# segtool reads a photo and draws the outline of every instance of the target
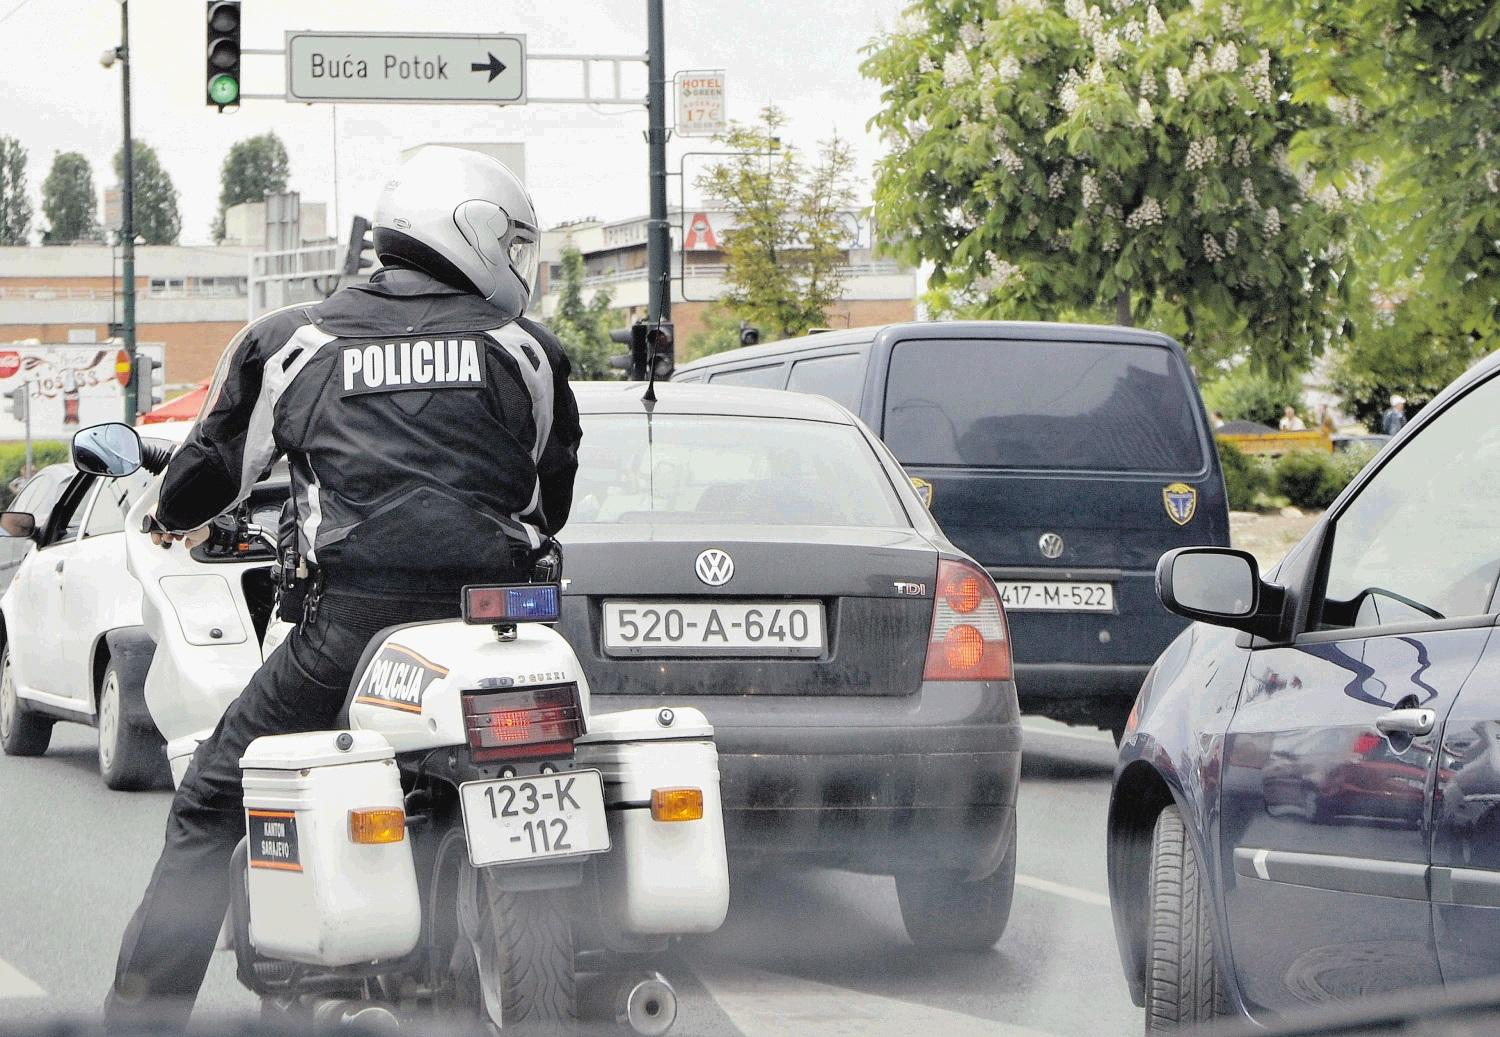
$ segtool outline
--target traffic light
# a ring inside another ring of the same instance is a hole
[[[750,324],[745,320],[740,321],[739,339],[741,346],[749,346],[759,344],[761,337],[761,333],[759,328]]]
[[[207,69],[206,92],[207,103],[215,106],[221,111],[226,107],[237,104],[240,94],[241,34],[241,3],[236,0],[208,0],[206,7],[207,33]]]
[[[26,421],[29,404],[29,385],[22,385],[4,395],[11,400],[12,415],[16,421]]]
[[[669,378],[675,367],[675,344],[674,327],[670,321],[662,321],[649,328],[646,337],[646,349],[649,362],[652,366],[655,378],[665,380]]]
[[[135,383],[137,406],[137,413],[143,415],[163,403],[163,387],[157,373],[162,369],[162,363],[144,353],[138,352],[135,357],[133,378]]]
[[[612,342],[629,345],[629,353],[611,357],[610,364],[614,369],[627,371],[626,378],[635,382],[646,379],[648,347],[647,339],[648,325],[643,321],[638,321],[628,327],[609,331]]]
[[[370,235],[371,223],[362,216],[354,216],[351,225],[351,230],[341,272],[346,276],[355,276],[374,266],[376,262],[372,237]]]

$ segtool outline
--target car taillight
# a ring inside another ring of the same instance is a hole
[[[499,760],[573,755],[573,740],[585,733],[585,725],[576,683],[499,692],[466,694],[462,696],[467,738],[473,760],[480,762]]]
[[[938,569],[931,630],[923,680],[1009,680],[1012,675],[1012,660],[1005,617],[996,589],[987,574],[966,563],[941,559]]]

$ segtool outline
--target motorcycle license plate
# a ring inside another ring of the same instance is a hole
[[[474,867],[574,856],[607,851],[610,847],[601,774],[594,769],[562,772],[464,783],[459,790],[470,861]]]

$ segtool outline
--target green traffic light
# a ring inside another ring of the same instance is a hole
[[[237,80],[234,76],[227,74],[218,74],[211,79],[208,86],[208,93],[211,100],[221,106],[232,104],[239,98],[239,85]]]

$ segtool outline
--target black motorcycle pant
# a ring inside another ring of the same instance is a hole
[[[344,704],[353,674],[373,634],[390,625],[458,616],[459,587],[450,593],[402,599],[325,591],[313,619],[304,621],[276,648],[225,712],[211,736],[199,745],[171,806],[163,849],[143,899],[124,933],[114,983],[105,1003],[105,1025],[112,1029],[182,1030],[186,1026],[227,910],[231,888],[230,859],[245,830],[240,760],[248,745],[260,736],[332,729]]]

